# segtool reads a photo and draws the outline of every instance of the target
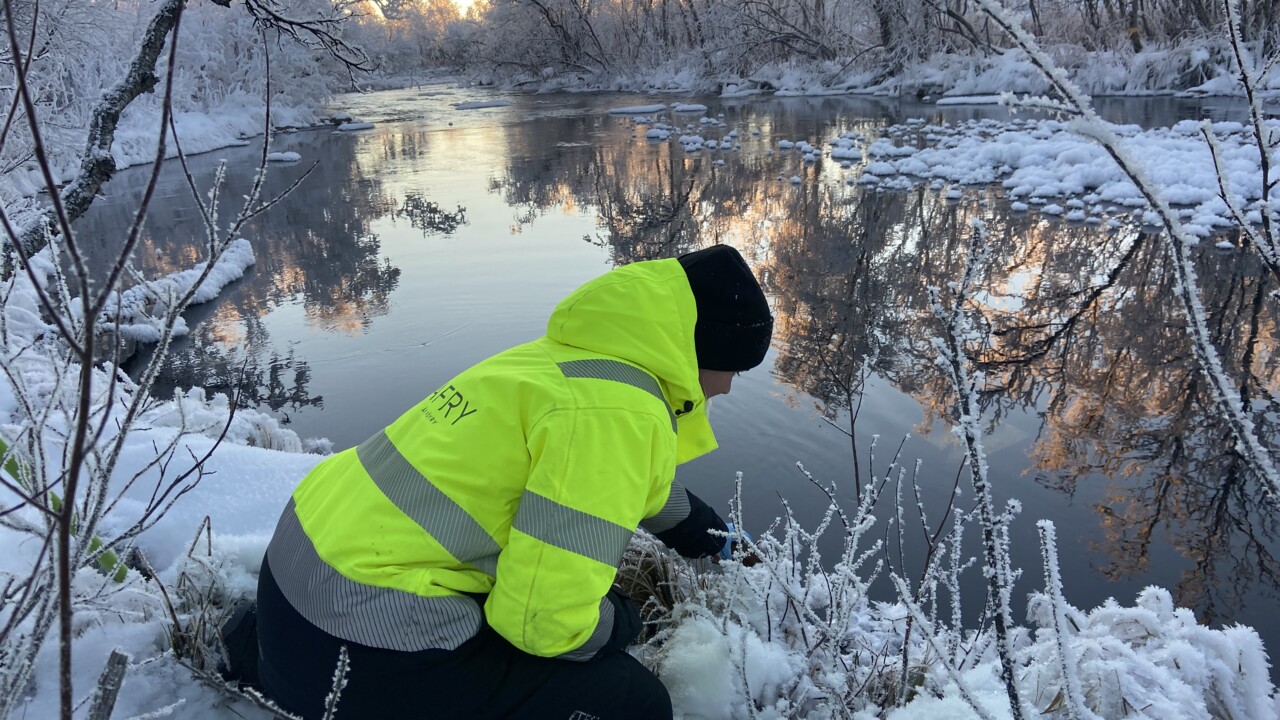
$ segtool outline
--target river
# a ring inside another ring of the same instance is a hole
[[[621,263],[679,254],[715,242],[733,243],[755,264],[777,315],[774,345],[764,365],[738,378],[732,393],[711,403],[721,449],[679,469],[681,481],[718,507],[730,502],[740,470],[747,529],[761,531],[788,506],[811,526],[828,502],[797,464],[849,506],[859,485],[885,474],[896,453],[906,473],[902,535],[892,523],[894,482],[878,503],[885,563],[914,577],[921,571],[924,535],[909,481],[915,475],[931,533],[947,510],[964,453],[952,429],[951,390],[934,361],[933,338],[939,333],[926,290],[959,278],[972,217],[987,221],[990,260],[974,307],[988,333],[978,352],[987,380],[982,399],[990,475],[999,500],[1018,498],[1023,508],[1013,525],[1012,562],[1023,569],[1015,597],[1044,587],[1035,520],[1056,522],[1067,600],[1088,609],[1113,596],[1126,605],[1148,584],[1163,585],[1207,623],[1253,625],[1272,649],[1280,647],[1277,521],[1231,453],[1227,428],[1211,407],[1174,300],[1172,273],[1156,237],[1133,227],[1118,231],[1010,210],[998,187],[969,191],[957,202],[930,188],[888,192],[842,183],[843,171],[828,159],[806,168],[793,157],[769,151],[780,137],[822,143],[846,130],[870,136],[911,116],[935,122],[1009,116],[999,107],[941,107],[867,98],[698,99],[740,133],[741,150],[686,154],[677,144],[648,142],[628,118],[607,114],[610,107],[676,99],[601,95],[511,96],[509,106],[456,111],[451,104],[490,97],[441,85],[337,98],[333,107],[377,124],[371,131],[310,130],[278,135],[272,149],[298,151],[301,162],[271,167],[266,193],[279,192],[314,162],[315,169],[296,191],[245,229],[258,263],[217,300],[188,312],[193,335],[177,344],[156,391],[199,385],[221,392],[238,386],[246,404],[270,409],[303,437],[328,437],[337,449],[359,443],[467,365],[541,333],[551,307],[574,286]],[[1275,289],[1248,253],[1217,251],[1208,242],[1196,253],[1215,339],[1238,381],[1246,377],[1266,440],[1274,444],[1278,383]],[[148,277],[184,269],[196,261],[203,228],[176,163],[167,162],[135,264]],[[84,243],[100,250],[118,241],[145,184],[145,167],[121,172],[79,226]],[[1238,119],[1237,103],[1161,99],[1100,101],[1107,118],[1151,126],[1186,118]],[[207,189],[220,160],[228,162],[226,199],[247,193],[259,149],[227,148],[190,159],[198,184]],[[982,579],[971,569],[968,613],[980,611]],[[972,490],[962,477],[958,508],[972,507]],[[892,594],[883,575],[871,588],[879,598]],[[803,173],[797,186],[778,178]]]

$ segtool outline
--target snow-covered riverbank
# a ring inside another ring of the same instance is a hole
[[[694,567],[655,552],[643,538],[636,549],[666,567],[665,579],[672,584],[673,615],[657,617],[658,636],[634,651],[662,676],[681,718],[839,718],[910,720],[1012,717],[992,642],[955,623],[947,607],[950,590],[932,590],[932,610],[916,603],[873,603],[864,592],[882,558],[881,528],[864,508],[845,508],[848,518],[825,524],[827,533],[843,534],[845,555],[824,562],[809,555],[819,543],[788,521],[771,530],[755,527],[757,552],[765,561],[757,566]],[[207,606],[227,607],[234,598],[250,594],[267,540],[292,488],[322,456],[300,452],[303,442],[262,413],[241,409],[223,441],[204,464],[202,479],[136,541],[168,593],[134,569],[118,584],[90,566],[79,571],[74,584],[78,598],[74,673],[77,700],[88,697],[108,654],[117,647],[132,657],[115,715],[129,718],[153,712],[197,720],[268,715],[200,684],[172,653],[170,603],[186,625]],[[1012,632],[1023,697],[1036,711],[1056,711],[1073,697],[1098,717],[1197,720],[1207,717],[1269,719],[1280,711],[1263,644],[1249,627],[1203,627],[1158,587],[1084,613],[1068,605],[1072,588],[1058,585],[1051,579],[1027,581],[1024,587],[1053,589],[1035,599]],[[118,486],[136,477],[135,484],[104,519],[98,531],[105,537],[128,526],[149,505],[151,490],[211,450],[229,416],[228,401],[193,390],[151,407],[125,443],[116,472]],[[31,288],[20,275],[4,309],[11,356],[25,351],[25,379],[38,383],[55,358],[20,348],[53,349],[36,341],[54,332],[35,315]],[[40,552],[39,539],[19,527],[23,522],[39,527],[39,513],[24,508],[0,528],[4,571],[20,574]],[[28,717],[54,716],[58,705],[56,644],[48,643],[35,659],[32,692],[22,706]],[[213,275],[216,287],[232,281],[247,265],[245,252],[238,249],[226,271]],[[156,449],[177,440],[170,464],[155,466]],[[10,418],[16,414],[12,394],[5,392],[0,407]],[[1022,568],[1028,578],[1040,575],[1036,568]],[[961,554],[953,567],[968,564]]]
[[[560,91],[600,91],[710,95],[737,97],[767,94],[786,96],[813,96],[855,94],[914,97],[946,104],[964,98],[992,98],[1004,92],[1040,94],[1049,86],[1020,49],[991,54],[938,53],[887,76],[882,69],[838,59],[825,62],[794,60],[784,63],[766,63],[748,75],[709,73],[695,55],[674,58],[642,71],[601,74],[549,74],[537,78],[521,76],[478,76],[488,84],[549,92]],[[1073,46],[1060,46],[1050,53],[1067,67],[1069,76],[1090,95],[1141,97],[1157,95],[1212,96],[1238,96],[1243,94],[1229,59],[1219,46],[1200,40],[1169,49],[1151,49],[1140,53],[1092,52]],[[1280,100],[1280,69],[1272,68],[1260,87],[1271,96]]]
[[[685,718],[886,717],[897,720],[980,717],[970,700],[995,719],[1011,716],[991,644],[927,617],[907,639],[907,604],[875,605],[861,593],[865,577],[852,572],[855,555],[833,576],[791,561],[787,527],[774,540],[761,532],[762,567],[699,572],[678,564],[675,571],[686,591],[660,641],[636,651],[661,672]],[[1068,680],[1099,717],[1201,718],[1206,717],[1271,718],[1279,710],[1261,643],[1249,628],[1212,629],[1198,625],[1188,611],[1175,609],[1167,592],[1151,588],[1129,605],[1109,604],[1086,614],[1047,599],[1032,604],[1031,616],[1014,632],[1026,699],[1041,711],[1064,707],[1062,646],[1075,661]],[[772,137],[766,152],[786,152],[800,175],[814,163],[849,161],[851,178],[893,189],[893,178],[964,185],[1001,182],[1017,197],[1083,197],[1079,208],[1088,222],[1095,205],[1125,207],[1124,182],[1109,173],[1097,148],[1073,137],[1062,123],[1016,121],[943,127],[911,122],[889,128],[882,137],[813,138],[816,157],[806,161],[795,137],[785,149]],[[320,456],[300,453],[302,442],[263,414],[241,410],[225,443],[210,455],[202,481],[138,539],[141,549],[170,588],[199,573],[221,601],[251,591],[263,548],[289,492]],[[119,585],[86,567],[76,579],[82,605],[77,627],[76,695],[86,698],[111,648],[120,646],[134,658],[115,715],[126,718],[168,707],[175,718],[266,717],[247,707],[229,708],[220,695],[196,683],[170,652],[167,602],[153,584],[134,571]],[[164,473],[147,462],[185,427],[175,458],[199,457],[209,450],[228,415],[227,399],[207,399],[197,391],[152,408],[127,442],[116,475],[122,482],[143,470],[138,486],[103,520],[103,533],[126,526],[147,502],[146,492]],[[1197,157],[1195,127],[1128,134],[1163,182],[1204,216],[1215,195],[1209,182],[1177,183],[1199,175],[1208,156]],[[28,292],[8,296],[10,354],[16,356],[52,328],[40,325]],[[38,657],[28,717],[56,715],[56,649],[50,643]],[[18,572],[40,551],[39,542],[11,526],[0,527],[5,571]],[[1258,177],[1236,124],[1211,127],[1229,144],[1232,171],[1244,192]],[[740,153],[722,139],[733,129],[710,122],[698,152]],[[901,673],[894,664],[907,646],[909,699],[891,710],[879,707],[900,697]],[[12,415],[17,409],[9,395],[0,398],[0,411]],[[1058,617],[1076,628],[1064,636],[1052,629]],[[211,541],[196,536],[206,516],[210,520]],[[32,357],[27,370],[38,381],[41,357]],[[845,696],[852,698],[841,716],[831,705]]]
[[[695,569],[667,556],[680,604],[656,640],[633,650],[659,672],[672,694],[678,718],[712,720],[852,717],[915,720],[980,718],[965,698],[970,697],[993,719],[1011,718],[991,640],[947,629],[935,614],[907,639],[908,605],[872,603],[861,591],[872,561],[859,573],[843,562],[830,574],[790,559],[792,546],[807,547],[805,539],[792,528],[757,539],[764,565]],[[1197,624],[1190,611],[1175,609],[1167,591],[1152,587],[1137,597],[1084,612],[1061,605],[1073,629],[1067,634],[1078,690],[1098,717],[1173,720],[1224,718],[1270,720],[1280,707],[1269,677],[1267,656],[1255,632],[1242,626],[1213,629]],[[321,456],[247,446],[251,436],[236,432],[234,442],[223,442],[207,463],[208,476],[141,539],[138,545],[171,588],[195,576],[220,603],[254,592],[256,573],[279,511],[294,486]],[[169,716],[201,720],[269,717],[266,713],[227,698],[195,681],[171,653],[166,603],[154,584],[133,571],[117,586],[93,569],[81,569],[75,583],[83,605],[77,614],[76,698],[87,698],[109,653],[118,647],[132,658],[114,717],[131,717],[169,708]],[[1054,605],[1046,596],[1031,604],[1030,617],[1014,632],[1024,697],[1041,712],[1063,707],[1059,639],[1053,629]],[[50,643],[38,658],[26,717],[53,717],[57,707],[56,647]],[[120,470],[125,475],[141,468],[176,431],[158,424],[129,440]],[[5,569],[14,570],[38,550],[38,543],[0,528],[0,546],[7,547]],[[216,430],[225,418],[225,406],[205,406],[197,395],[185,405],[190,420]],[[894,708],[904,643],[911,661],[910,700]],[[206,434],[192,433],[181,443],[199,456],[214,442]],[[138,509],[133,501],[118,508],[123,518]],[[636,550],[653,554],[651,543],[642,540]],[[208,517],[211,541],[198,531]],[[170,415],[183,404],[168,405]]]

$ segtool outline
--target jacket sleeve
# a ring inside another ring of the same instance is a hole
[[[484,606],[488,623],[515,647],[529,654],[572,660],[589,660],[603,650],[624,646],[635,636],[634,618],[619,613],[635,613],[629,602],[613,602],[607,597],[623,554],[641,518],[652,505],[658,478],[674,474],[674,435],[669,422],[663,423],[651,413],[612,408],[588,410],[556,410],[541,420],[529,431],[530,473],[505,546],[499,556],[495,584]]]
[[[724,537],[710,534],[708,530],[727,531],[727,525],[712,508],[677,481],[673,481],[668,500],[659,513],[641,521],[640,525],[655,535],[659,540],[685,557],[696,558],[711,556],[719,553],[724,544]]]

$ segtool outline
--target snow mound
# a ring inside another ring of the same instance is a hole
[[[937,105],[986,105],[999,104],[1000,100],[1000,95],[964,95],[962,96],[946,96],[939,98],[936,102]]]
[[[230,283],[240,278],[256,260],[249,240],[240,238],[231,242],[223,254],[203,278],[208,264],[202,263],[159,279],[140,284],[110,296],[104,306],[102,316],[104,325],[114,325],[118,313],[120,321],[116,326],[121,336],[139,342],[156,342],[160,340],[166,311],[188,292],[192,293],[190,304],[202,304],[215,298]],[[174,328],[174,336],[186,335],[188,329],[184,319],[178,316]]]
[[[652,104],[648,105],[627,106],[608,109],[608,114],[647,114],[661,112],[667,109],[666,104]]]

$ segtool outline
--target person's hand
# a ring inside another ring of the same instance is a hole
[[[728,535],[723,546],[719,552],[719,560],[732,560],[737,554],[739,546],[744,541],[752,541],[752,536],[744,530],[737,530],[732,523],[726,523]],[[752,567],[760,561],[759,557],[753,552],[748,551],[741,558],[741,564],[747,567]]]

